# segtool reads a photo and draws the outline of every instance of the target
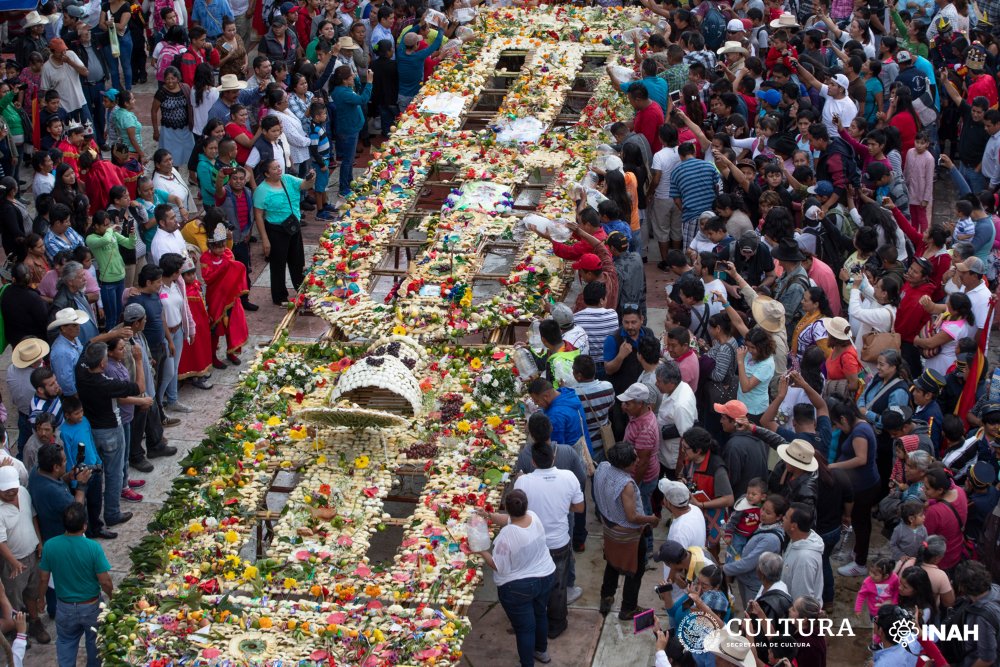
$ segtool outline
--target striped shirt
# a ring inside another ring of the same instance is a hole
[[[682,209],[681,213],[683,221],[690,221],[698,218],[703,212],[712,210],[718,186],[721,182],[721,178],[717,169],[706,161],[690,157],[681,161],[671,172],[669,196],[673,198],[680,198],[682,202]]]
[[[51,399],[45,399],[36,395],[31,399],[30,410],[30,420],[33,425],[37,416],[42,413],[50,413],[53,417],[53,427],[58,428],[62,425],[63,419],[63,411],[61,399],[59,396]]]
[[[598,380],[593,380],[576,385],[574,388],[584,408],[586,423],[594,448],[600,439],[599,427],[608,422],[608,413],[615,400],[614,388],[610,382]],[[605,447],[615,443],[604,443]]]
[[[575,325],[581,328],[586,332],[589,343],[589,354],[597,365],[601,366],[604,362],[603,343],[607,337],[616,334],[619,328],[617,313],[611,309],[595,307],[588,307],[574,313],[574,319]]]
[[[659,462],[657,456],[660,440],[660,435],[655,413],[648,411],[637,417],[632,417],[626,427],[623,440],[632,444],[637,453],[641,451],[651,451],[642,483],[646,483],[656,480],[659,476]]]

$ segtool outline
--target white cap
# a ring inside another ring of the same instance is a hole
[[[850,83],[846,75],[842,74],[837,74],[831,77],[831,79],[835,84],[841,87],[846,91],[849,87]]]
[[[745,32],[745,27],[742,21],[734,18],[729,21],[726,28],[727,32]]]
[[[0,492],[15,489],[20,487],[20,483],[18,471],[12,466],[4,466],[0,468]]]

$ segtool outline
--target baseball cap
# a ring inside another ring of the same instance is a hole
[[[75,5],[70,5],[64,10],[66,14],[76,19],[81,19],[86,15],[86,11],[83,7],[73,4]]]
[[[629,240],[622,232],[614,231],[607,237],[606,244],[612,248],[621,251],[627,250],[629,246]]]
[[[136,303],[131,303],[126,306],[123,312],[123,321],[127,324],[129,324],[145,318],[146,314],[144,307],[140,304]]]
[[[912,56],[910,52],[906,50],[899,50],[896,55],[896,62],[900,64],[907,63],[912,61]]]
[[[781,93],[774,89],[770,89],[766,90],[758,90],[755,96],[772,106],[777,106],[781,101]]]
[[[813,186],[809,187],[807,190],[808,193],[820,196],[829,196],[833,194],[834,190],[833,184],[829,181],[823,180],[818,182]]]
[[[986,271],[984,262],[978,256],[972,256],[964,261],[957,264],[956,266],[957,270],[962,271],[970,272],[981,276],[985,275]]]
[[[742,248],[748,248],[754,250],[758,248],[760,242],[760,238],[758,234],[751,230],[749,230],[742,233],[737,244]]]
[[[746,417],[748,414],[748,410],[746,406],[743,402],[734,399],[729,401],[724,404],[715,403],[714,408],[715,412],[729,417],[735,419]]]
[[[688,507],[691,495],[690,491],[686,485],[680,482],[669,480],[664,478],[658,481],[658,488],[669,504],[678,507]]]
[[[743,23],[740,19],[735,18],[730,20],[727,24],[726,31],[729,32],[745,32],[745,27]]]
[[[571,328],[574,326],[575,320],[572,310],[566,304],[558,303],[553,306],[551,310],[551,318],[559,325],[562,330],[566,330]]]
[[[885,409],[881,416],[883,430],[888,431],[898,430],[912,418],[912,411],[908,406],[893,405]]]
[[[849,87],[850,83],[846,75],[842,74],[837,74],[831,77],[831,81],[845,90]]]
[[[64,52],[68,50],[68,48],[64,40],[60,38],[54,38],[49,41],[49,50],[56,52]]]
[[[684,558],[687,551],[679,542],[672,540],[668,540],[663,543],[658,551],[652,555],[654,561],[675,564],[681,562]]]
[[[617,396],[617,399],[622,402],[633,400],[640,401],[649,404],[655,404],[656,398],[652,395],[655,390],[644,383],[636,382],[627,388],[625,392]]]
[[[596,254],[590,253],[586,253],[579,258],[571,267],[575,270],[600,271],[602,264],[601,260]]]
[[[5,466],[0,469],[0,491],[6,491],[18,488],[20,487],[19,475],[16,469],[12,466]]]

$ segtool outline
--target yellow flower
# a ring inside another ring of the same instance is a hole
[[[312,498],[310,495],[306,495],[303,497],[303,501],[307,504],[311,504],[312,500]]]
[[[283,587],[287,589],[294,589],[297,585],[297,581],[293,578],[288,577],[284,579],[283,583]]]
[[[227,530],[224,536],[226,542],[230,544],[236,543],[239,539],[239,534],[234,530]]]
[[[244,456],[248,458],[253,456],[256,448],[254,444],[248,441],[243,441],[242,446],[243,446]]]
[[[355,458],[354,463],[354,468],[361,470],[366,469],[370,463],[370,458],[366,455],[362,455]]]
[[[291,468],[292,464],[292,462],[288,460],[285,460],[280,463],[280,467],[283,468],[288,469],[286,468]]]
[[[193,467],[189,467],[186,472],[187,475],[193,477],[197,475],[197,470]]]
[[[276,416],[271,416],[266,422],[268,426],[275,427],[281,424],[281,419]]]
[[[471,368],[475,370],[480,370],[483,365],[482,360],[478,357],[474,357],[470,363]]]
[[[406,328],[401,325],[396,325],[392,330],[392,335],[404,336],[407,332]]]
[[[474,406],[474,404],[470,401],[468,401],[463,404],[462,408],[462,412],[467,412],[471,410]]]
[[[327,461],[327,457],[324,455],[319,455],[316,460],[316,463],[320,465],[325,464]]]
[[[224,576],[227,581],[231,581],[235,580],[236,576],[234,572],[232,571],[227,571]]]
[[[263,452],[259,452],[255,458],[257,462],[262,462],[264,461],[266,457],[264,453]]]
[[[273,622],[271,618],[265,616],[260,618],[259,623],[259,627],[262,629],[269,629],[273,627]]]
[[[462,420],[457,423],[457,429],[461,432],[466,433],[470,431],[471,427],[470,423],[466,420]]]
[[[201,523],[196,522],[192,522],[188,527],[188,532],[192,534],[196,534],[204,532],[204,528]]]
[[[487,425],[491,427],[491,428],[495,428],[501,424],[502,420],[497,416],[491,414],[486,420]]]
[[[372,638],[377,642],[384,642],[385,638],[384,634],[380,629],[376,628],[372,634]]]
[[[299,428],[290,430],[289,435],[290,439],[295,440],[304,440],[307,436],[307,431],[305,427],[301,427]]]

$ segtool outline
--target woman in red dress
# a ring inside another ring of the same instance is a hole
[[[178,370],[178,380],[190,379],[193,386],[203,389],[210,389],[213,385],[205,381],[212,371],[213,352],[210,344],[211,340],[209,319],[201,284],[198,279],[194,262],[188,257],[181,269],[185,287],[187,301],[194,324],[195,335],[190,342],[185,343]]]
[[[208,250],[201,256],[202,274],[206,284],[208,312],[211,327],[213,364],[217,368],[224,368],[225,364],[214,355],[220,339],[224,334],[226,338],[226,357],[234,365],[239,365],[241,349],[248,339],[248,328],[241,297],[247,293],[246,267],[234,257],[232,252],[226,245],[231,236],[225,226],[220,223],[214,229],[208,243]]]

